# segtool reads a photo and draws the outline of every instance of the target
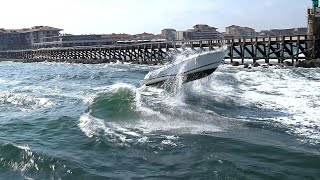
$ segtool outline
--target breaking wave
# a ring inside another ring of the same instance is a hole
[[[208,116],[192,109],[188,104],[184,103],[180,96],[175,93],[169,92],[165,90],[154,87],[141,87],[137,88],[129,84],[122,83],[119,83],[106,87],[103,92],[99,93],[88,106],[87,112],[80,116],[79,127],[88,137],[97,136],[105,137],[108,141],[128,145],[131,143],[153,142],[150,138],[156,141],[160,138],[163,140],[163,144],[168,145],[173,144],[172,138],[166,139],[162,139],[165,137],[154,137],[153,133],[160,131],[167,132],[169,137],[174,136],[178,138],[180,134],[195,134],[211,132],[219,132],[223,130],[223,124],[217,115]],[[217,118],[217,122],[212,120]]]

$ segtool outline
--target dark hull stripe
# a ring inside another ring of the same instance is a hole
[[[208,76],[214,72],[217,68],[212,68],[214,69],[210,69],[206,70],[193,73],[187,74],[186,76],[186,80],[183,82],[185,83],[199,79],[203,78],[207,76]],[[159,85],[164,84],[167,79],[174,78],[175,78],[175,76],[171,76],[166,79],[166,80],[160,81],[153,83],[149,84],[145,84],[146,86]]]
[[[188,73],[188,72],[203,68],[204,67],[216,64],[220,64],[222,62],[220,61],[218,62],[211,63],[200,67],[199,67],[195,69],[194,69],[184,72],[184,74]],[[163,77],[175,77],[176,75],[177,74],[173,74],[169,75],[167,75],[159,76],[148,80],[152,80]]]

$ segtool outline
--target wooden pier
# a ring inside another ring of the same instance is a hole
[[[277,59],[280,64],[285,60],[290,59],[294,61],[301,59],[312,59],[317,52],[313,45],[320,40],[315,36],[300,35],[298,36],[259,37],[253,38],[240,38],[226,39],[204,40],[181,41],[167,42],[153,42],[129,44],[118,44],[110,46],[84,46],[80,47],[33,49],[24,50],[0,51],[0,59],[6,59],[8,60],[19,59],[25,62],[42,61],[74,62],[93,63],[103,63],[117,60],[125,62],[131,62],[143,64],[152,64],[167,61],[171,55],[181,52],[187,48],[197,51],[205,51],[212,50],[217,47],[228,46],[228,54],[225,59],[232,63],[234,61],[239,61],[244,63],[245,59],[252,59],[253,62],[263,59],[267,63],[269,63],[270,59]]]
[[[256,62],[257,60],[264,59],[265,63],[269,63],[269,59],[277,59],[279,64],[286,60],[291,59],[293,63],[293,61],[301,59],[310,59],[314,57],[315,49],[312,44],[317,40],[314,36],[309,37],[306,35],[301,35],[297,36],[289,36],[267,37],[258,37],[251,39],[228,39],[226,44],[230,44],[228,56],[225,58],[230,60],[231,63],[234,59],[240,59],[243,64],[245,59],[252,59],[253,62]]]

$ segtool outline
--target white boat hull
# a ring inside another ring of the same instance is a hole
[[[174,79],[178,75],[182,75],[184,82],[187,82],[199,79],[207,76],[214,72],[222,62],[226,54],[226,50],[221,50],[212,52],[207,52],[197,55],[193,55],[181,61],[170,64],[154,71],[149,72],[141,83],[147,86],[159,84],[163,83],[169,79]]]

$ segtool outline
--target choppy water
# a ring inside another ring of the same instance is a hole
[[[139,81],[151,70],[158,67],[121,64],[84,65],[76,64],[50,63],[37,63],[27,64],[7,62],[0,62],[0,179],[157,179],[319,179],[320,172],[320,69],[287,68],[283,69],[269,68],[258,68],[249,70],[224,65],[207,78],[178,86],[171,91],[153,87],[140,87]]]

